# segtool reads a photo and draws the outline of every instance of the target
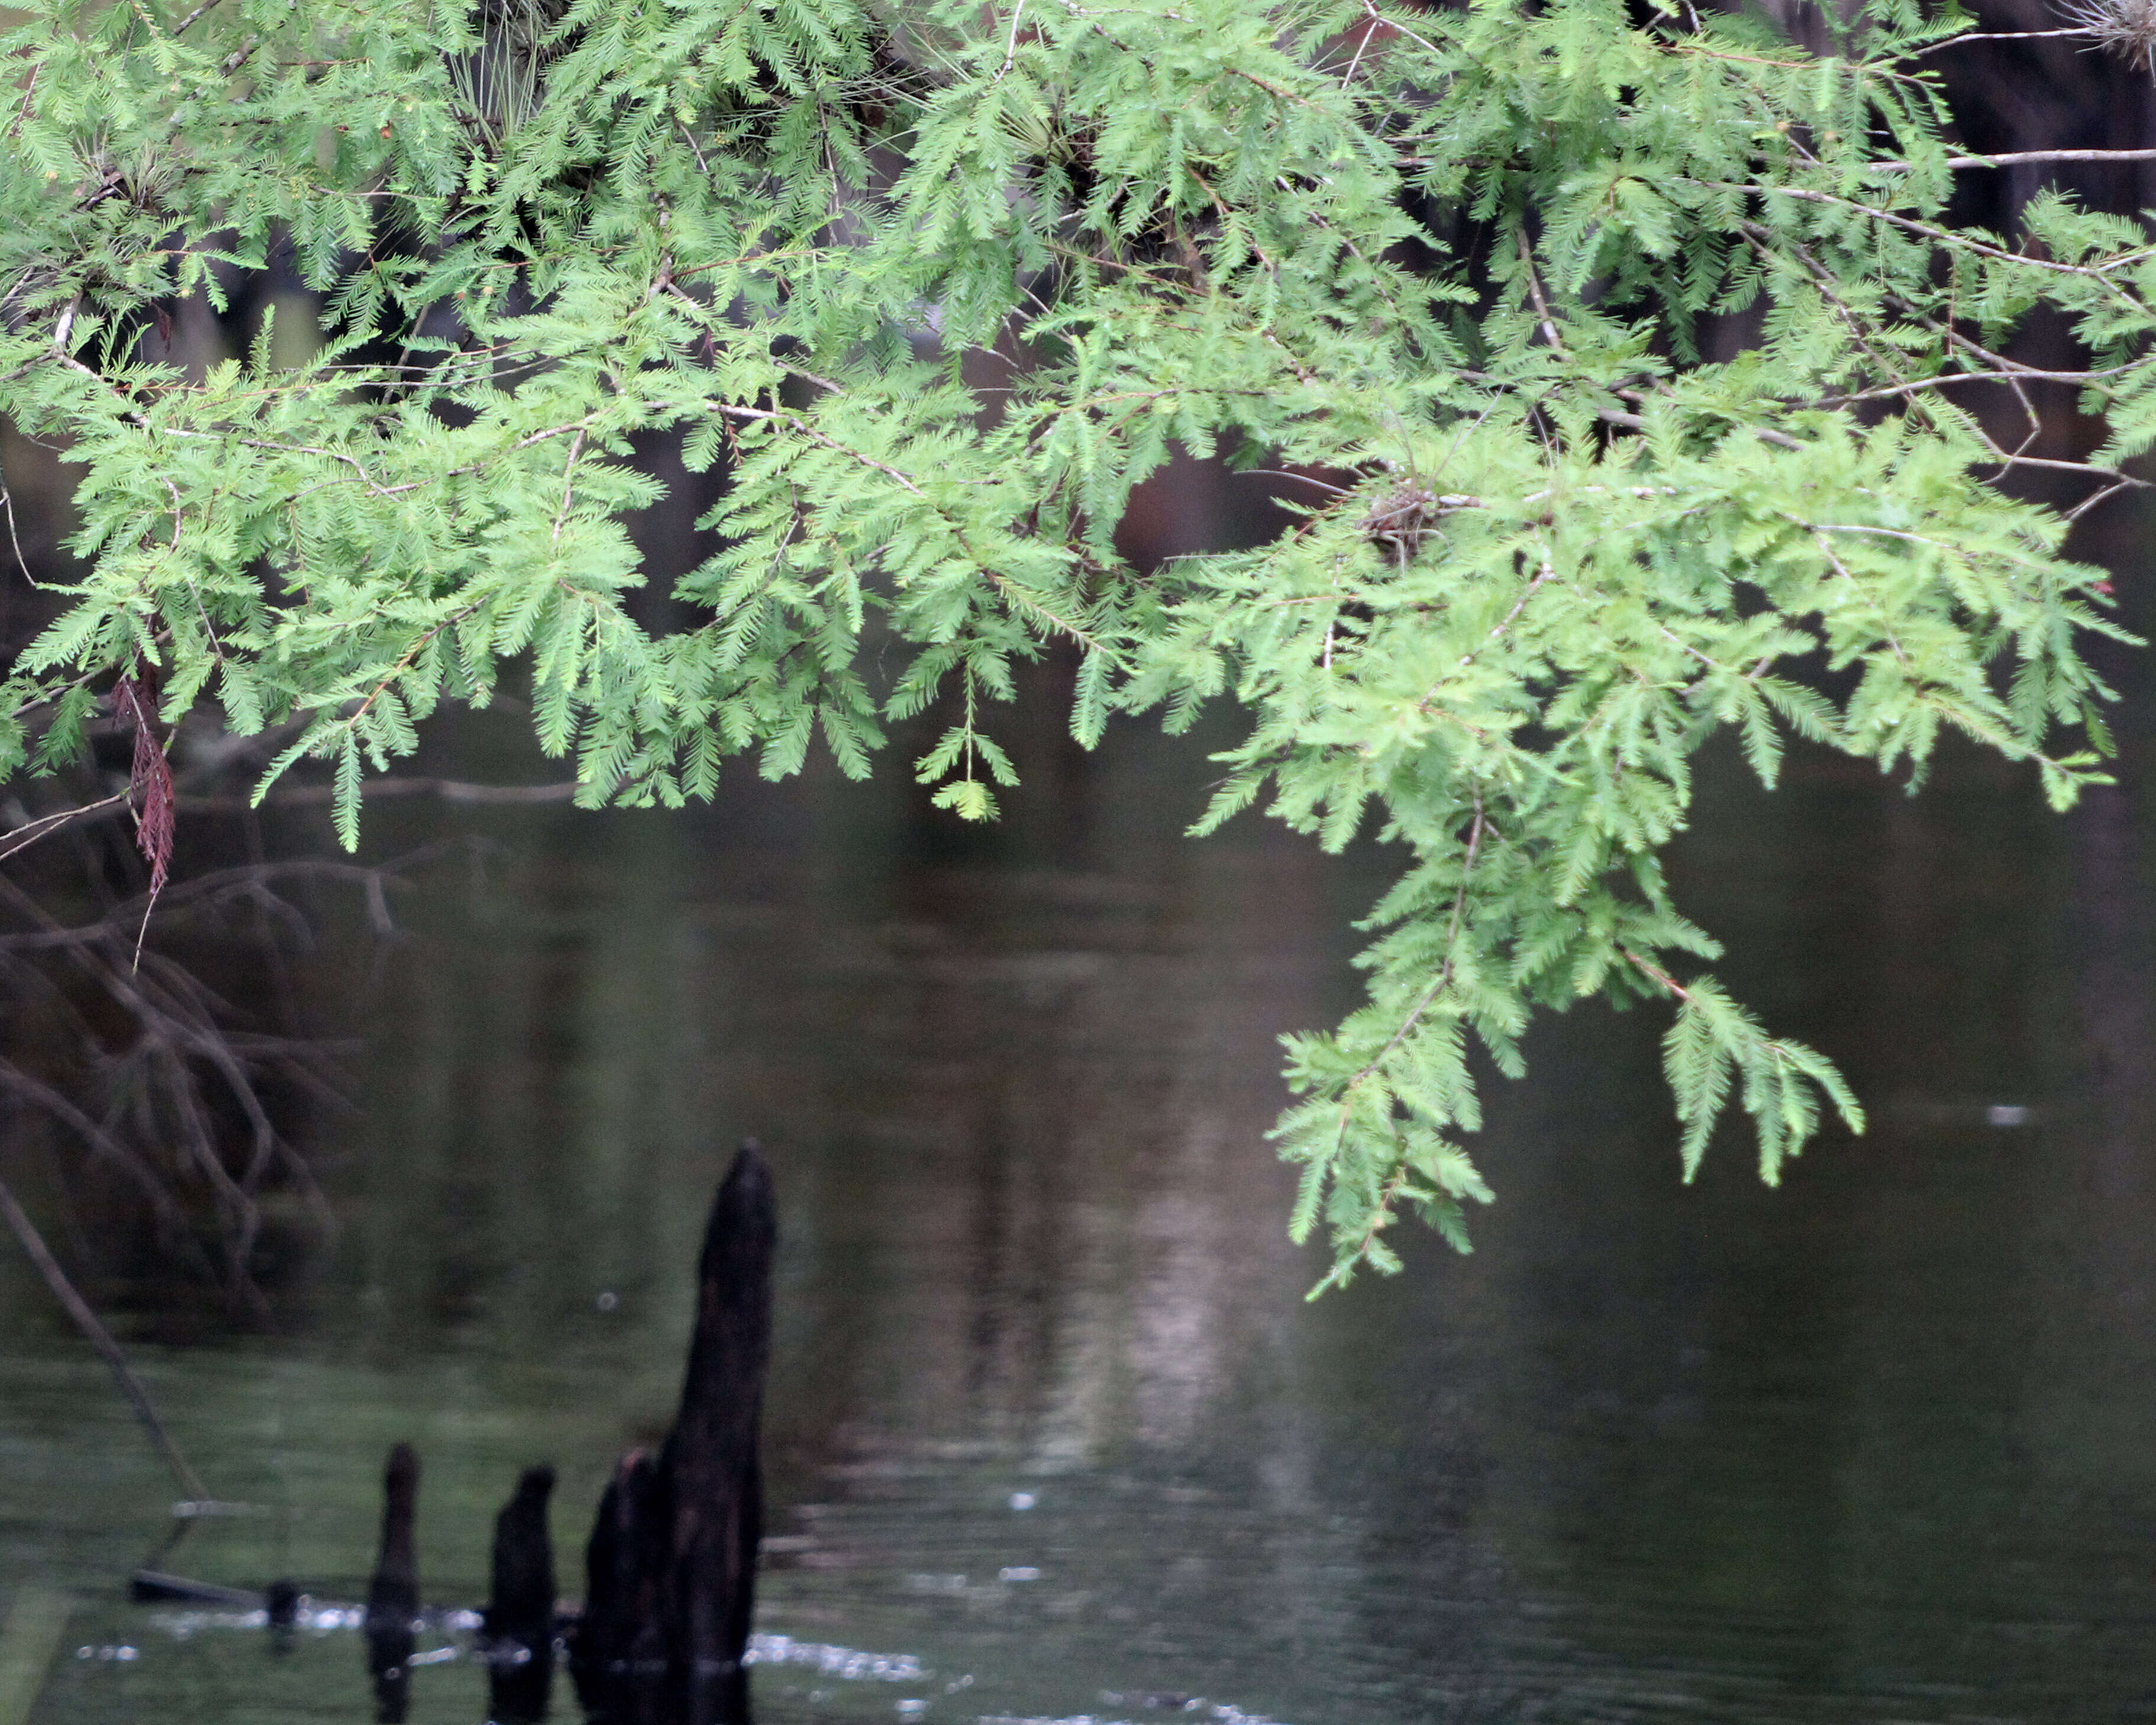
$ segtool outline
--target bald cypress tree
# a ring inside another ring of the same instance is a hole
[[[1234,703],[1245,727],[1201,830],[1255,803],[1331,848],[1374,830],[1403,846],[1406,871],[1373,914],[1367,1004],[1333,1030],[1290,1038],[1281,1150],[1306,1170],[1293,1227],[1330,1231],[1337,1278],[1398,1264],[1383,1231],[1412,1210],[1463,1245],[1463,1204],[1489,1196],[1466,1146],[1480,1120],[1469,1044],[1512,1074],[1531,1016],[1590,995],[1660,1005],[1688,1172],[1730,1101],[1748,1115],[1766,1177],[1852,1098],[1825,1058],[1764,1028],[1703,969],[1717,947],[1671,900],[1661,856],[1687,819],[1697,752],[1727,730],[1768,785],[1793,737],[1919,776],[1948,732],[2023,763],[2061,807],[2101,772],[2104,691],[2082,645],[2113,626],[2100,574],[2061,554],[2074,515],[2128,486],[2156,428],[2148,230],[2047,191],[2005,232],[1958,220],[1956,187],[1990,165],[1965,148],[1937,70],[1982,32],[1955,8],[1881,0],[1785,30],[1763,17],[1588,0],[1424,9],[1389,1],[488,0],[472,11],[387,0],[36,0],[1,39],[11,77],[0,132],[0,410],[75,464],[79,583],[5,680],[0,769],[35,773],[74,756],[101,705],[156,742],[193,709],[283,742],[264,786],[303,758],[327,763],[344,842],[356,839],[362,776],[408,752],[442,702],[485,705],[515,662],[545,749],[572,757],[586,803],[708,798],[730,760],[782,777],[819,748],[864,775],[892,721],[942,716],[915,772],[956,818],[988,819],[1013,769],[994,733],[1016,664],[1059,649],[1077,664],[1070,727],[1089,746],[1119,711],[1185,729],[1208,704]],[[1293,520],[1270,543],[1137,572],[1116,548],[1127,500],[1178,449],[1279,473]],[[640,627],[626,601],[644,578],[625,523],[658,494],[629,439],[675,433],[693,470],[727,461],[717,552],[678,582],[677,629]],[[320,304],[318,344],[264,327],[245,357],[190,373],[155,338],[193,295],[216,305],[281,248]],[[2040,440],[2029,392],[2064,382],[2106,429],[2092,450]],[[2007,346],[2039,314],[2071,330],[2077,360],[2032,377]],[[145,845],[169,844],[156,747],[137,752]],[[2104,12],[2057,23],[2147,57],[2130,18]],[[1023,357],[987,392],[963,368],[981,350]],[[2031,474],[2066,486],[2063,503],[2026,501]]]

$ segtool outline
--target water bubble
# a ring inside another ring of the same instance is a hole
[[[926,1712],[928,1703],[925,1699],[915,1698],[906,1698],[896,1702],[896,1710],[901,1717],[917,1717]]]
[[[617,1309],[620,1301],[618,1294],[612,1290],[602,1291],[597,1296],[595,1302],[598,1311],[603,1313],[611,1312]]]
[[[1987,1107],[1985,1112],[1987,1123],[1994,1127],[2010,1128],[2028,1124],[2031,1111],[2025,1106],[1994,1103]]]
[[[1038,1568],[1031,1566],[1011,1566],[1000,1568],[998,1579],[1004,1582],[1029,1582],[1040,1579],[1040,1572]]]
[[[1032,1509],[1035,1506],[1037,1500],[1034,1493],[1022,1491],[1012,1492],[1009,1500],[1009,1507],[1013,1511],[1023,1512]]]

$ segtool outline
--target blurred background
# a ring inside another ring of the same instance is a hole
[[[2054,818],[2030,775],[1950,746],[1917,798],[1866,768],[1799,750],[1775,794],[1717,752],[1672,867],[1681,906],[1729,946],[1721,975],[1771,1023],[1840,1061],[1873,1113],[1862,1140],[1831,1131],[1769,1192],[1732,1133],[1682,1185],[1654,1013],[1583,1008],[1533,1032],[1525,1082],[1491,1081],[1474,1256],[1411,1239],[1408,1273],[1306,1304],[1322,1263],[1284,1240],[1293,1178],[1269,1153],[1281,1033],[1329,1024],[1358,1000],[1353,930],[1398,865],[1373,844],[1334,859],[1254,814],[1200,843],[1180,836],[1208,794],[1207,742],[1122,725],[1090,756],[1067,740],[1068,666],[1044,664],[998,728],[1024,777],[994,828],[963,829],[911,785],[903,735],[865,786],[819,767],[780,786],[737,771],[712,806],[673,814],[571,811],[516,703],[439,721],[420,759],[369,802],[360,857],[340,858],[319,790],[298,782],[249,813],[250,754],[210,729],[182,736],[179,860],[138,974],[126,970],[143,885],[125,819],[82,821],[0,866],[0,1173],[130,1352],[179,1445],[232,1516],[196,1526],[167,1566],[238,1587],[289,1576],[321,1601],[362,1593],[389,1444],[419,1448],[421,1591],[445,1605],[480,1603],[493,1515],[527,1463],[559,1467],[553,1527],[566,1592],[615,1455],[663,1432],[677,1393],[704,1209],[737,1139],[760,1137],[777,1170],[783,1230],[757,1704],[767,1720],[1727,1721],[1859,1725],[2156,1718],[2156,881],[2150,870],[2156,660],[2117,649],[2118,785]],[[0,1725],[303,1725],[371,1717],[359,1636],[318,1625],[282,1648],[215,1611],[127,1604],[125,1577],[166,1531],[174,1486],[105,1371],[10,1240],[0,1256]],[[2148,85],[2051,43],[1994,47],[1980,146],[2146,142]],[[1124,532],[1137,561],[1262,538],[1278,521],[1259,481],[1185,464],[1148,488]],[[32,570],[64,578],[65,468],[4,431],[0,452]],[[645,457],[675,490],[639,524],[657,628],[711,493],[656,442]],[[2085,521],[2076,547],[2114,570],[2128,626],[2152,632],[2148,506],[2123,499]],[[482,1719],[484,1671],[453,1656],[414,1672],[415,1721]],[[298,286],[272,271],[222,321],[182,307],[174,353],[215,352]],[[17,790],[10,829],[125,780],[121,735],[71,781]],[[19,645],[52,600],[13,576],[0,586],[0,635]],[[2131,175],[2084,188],[2118,208],[2148,201]],[[1973,181],[1972,213],[2030,190]],[[2046,435],[2094,442],[2061,401]]]

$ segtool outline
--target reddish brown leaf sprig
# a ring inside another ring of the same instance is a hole
[[[176,832],[174,789],[170,764],[156,734],[154,701],[148,681],[138,667],[137,675],[120,679],[114,686],[115,711],[131,719],[135,730],[130,793],[136,809],[137,846],[151,869],[150,898],[152,906],[167,880]]]

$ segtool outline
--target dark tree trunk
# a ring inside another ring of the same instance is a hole
[[[385,1502],[380,1549],[368,1593],[364,1628],[378,1720],[383,1725],[402,1725],[408,1707],[409,1661],[414,1648],[414,1625],[418,1606],[415,1535],[416,1501],[419,1472],[418,1461],[409,1444],[399,1443],[390,1452],[385,1474]]]

